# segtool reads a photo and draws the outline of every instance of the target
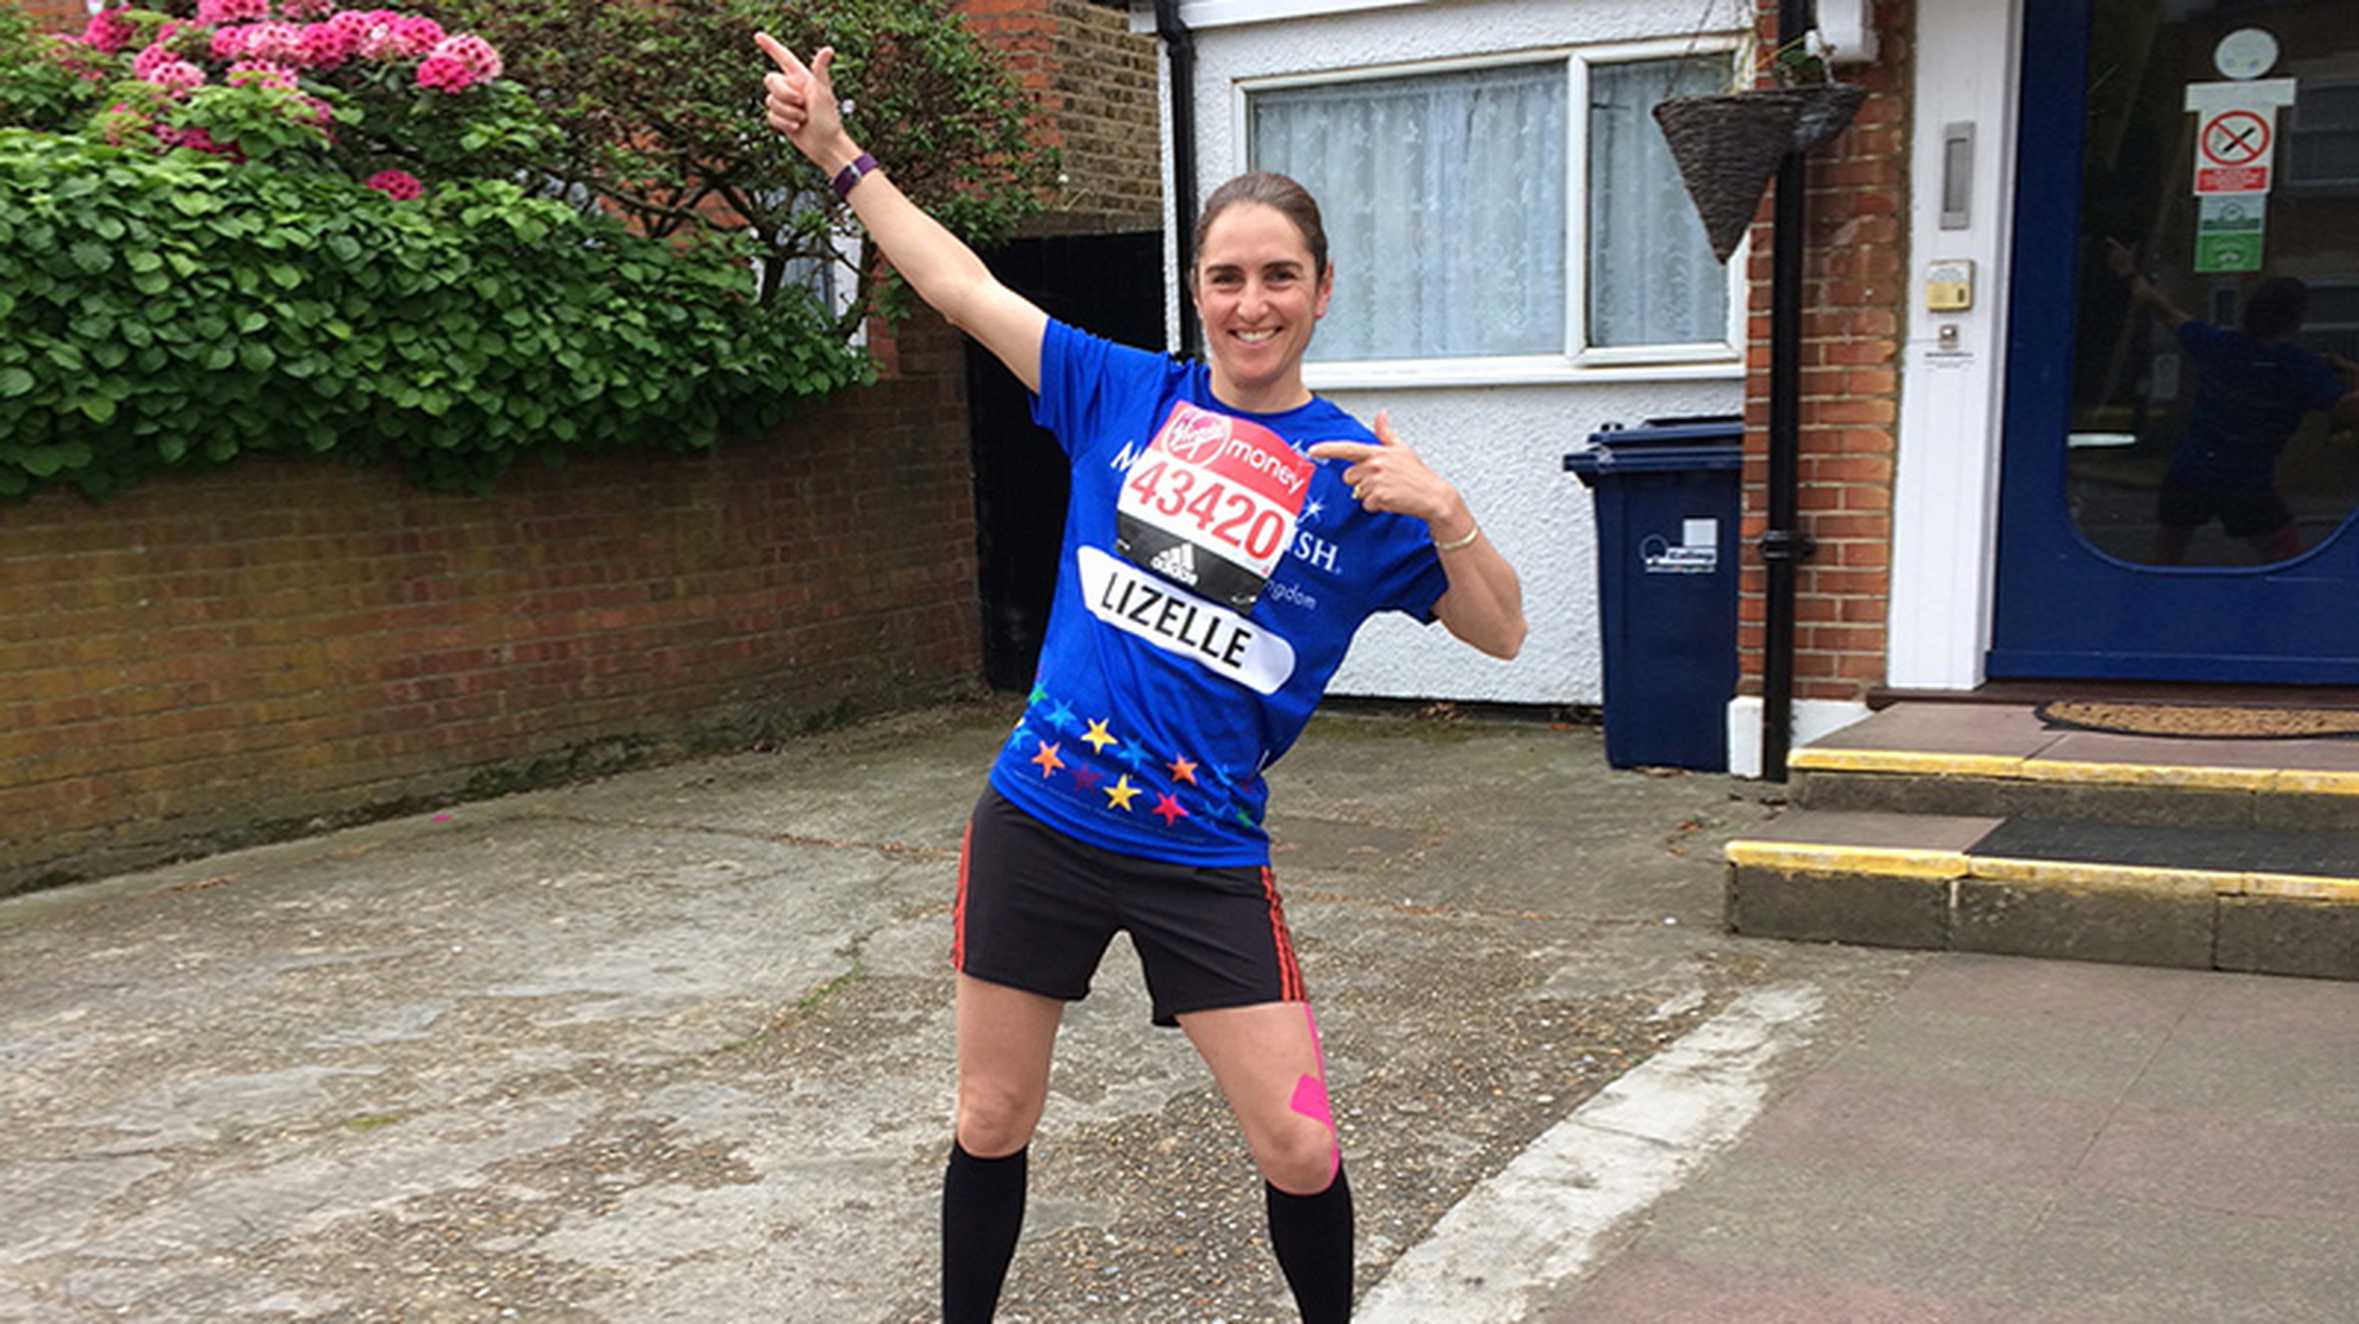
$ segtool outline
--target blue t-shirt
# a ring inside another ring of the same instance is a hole
[[[2331,409],[2348,388],[2325,357],[2286,342],[2260,342],[2242,332],[2191,319],[2179,326],[2176,337],[2199,371],[2185,435],[2174,457],[2169,480],[2185,486],[2267,486],[2272,482],[2276,460],[2308,411]]]
[[[1055,434],[1071,460],[1072,485],[1053,604],[1030,702],[990,773],[993,786],[1026,812],[1077,839],[1120,853],[1204,867],[1266,864],[1264,770],[1297,739],[1363,620],[1387,609],[1428,621],[1447,582],[1423,520],[1366,511],[1350,498],[1340,461],[1313,461],[1301,452],[1320,440],[1376,441],[1365,427],[1323,399],[1275,415],[1233,410],[1213,398],[1207,367],[1115,344],[1051,320],[1044,338],[1035,420]]]

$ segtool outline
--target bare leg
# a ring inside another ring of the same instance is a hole
[[[992,1317],[1020,1235],[1027,1192],[1028,1144],[1045,1103],[1053,1045],[1063,1008],[1061,1001],[963,976],[958,977],[956,1001],[958,1100],[954,1142],[945,1175],[942,1206],[942,1287],[945,1324],[986,1324]]]
[[[1351,1193],[1337,1146],[1321,1048],[1308,1003],[1276,1003],[1183,1015],[1178,1018],[1224,1091],[1264,1177],[1272,1247],[1306,1324],[1344,1324],[1352,1305],[1354,1216]]]

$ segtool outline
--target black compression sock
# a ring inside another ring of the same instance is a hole
[[[942,1211],[942,1283],[945,1324],[989,1324],[1018,1241],[1026,1204],[1028,1147],[997,1159],[980,1159],[968,1153],[954,1141],[944,1180]]]
[[[1345,1174],[1340,1165],[1329,1188],[1312,1196],[1295,1196],[1265,1182],[1268,1219],[1273,1249],[1294,1296],[1304,1324],[1341,1324],[1349,1319],[1352,1304],[1354,1224],[1353,1201]]]

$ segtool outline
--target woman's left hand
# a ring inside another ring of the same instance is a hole
[[[1306,451],[1313,459],[1341,459],[1349,464],[1341,476],[1357,502],[1368,511],[1407,515],[1427,521],[1437,541],[1456,539],[1472,528],[1474,521],[1458,491],[1423,462],[1414,449],[1398,438],[1391,428],[1387,411],[1378,411],[1373,423],[1378,444],[1337,441],[1318,442]]]

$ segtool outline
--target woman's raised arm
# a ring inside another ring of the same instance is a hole
[[[1041,350],[1047,319],[1042,309],[1000,283],[968,246],[901,193],[879,165],[857,176],[846,200],[885,256],[925,302],[989,349],[1032,391],[1039,390]],[[833,179],[864,156],[844,128],[828,71],[835,55],[831,47],[820,49],[808,66],[767,33],[758,33],[754,41],[778,68],[766,76],[765,120]]]

